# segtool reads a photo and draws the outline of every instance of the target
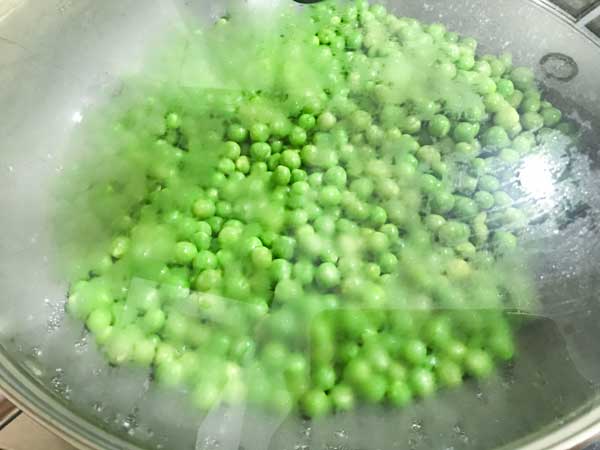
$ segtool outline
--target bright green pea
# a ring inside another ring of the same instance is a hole
[[[216,207],[215,202],[206,198],[200,198],[194,203],[193,208],[193,212],[195,216],[202,220],[208,219],[214,215],[216,211]]]
[[[306,130],[310,130],[315,127],[316,123],[316,119],[313,115],[304,113],[299,117],[298,121],[298,125],[302,128]]]
[[[435,115],[430,121],[428,125],[428,130],[431,135],[438,138],[441,138],[445,136],[450,132],[451,126],[450,122],[446,116],[442,115]]]
[[[454,246],[459,244],[465,241],[469,238],[470,232],[469,227],[465,224],[461,222],[450,220],[441,226],[438,230],[438,236],[441,241],[447,245]]]
[[[271,154],[271,148],[269,144],[265,142],[256,142],[251,145],[250,150],[250,154],[253,160],[258,161],[266,161]]]
[[[430,199],[432,210],[435,212],[441,214],[447,213],[453,209],[456,201],[454,196],[450,192],[444,191],[435,191]]]
[[[450,387],[456,387],[462,384],[463,380],[463,373],[460,366],[454,362],[450,360],[443,360],[437,363],[436,372],[437,378],[441,384]]]
[[[353,409],[355,405],[355,398],[354,391],[348,386],[344,384],[337,384],[331,391],[329,395],[336,411],[344,412],[349,411]]]
[[[303,412],[310,418],[317,419],[322,417],[328,414],[331,408],[331,401],[327,394],[321,390],[317,389],[312,389],[303,396],[301,403]]]
[[[511,73],[511,78],[517,88],[522,90],[529,88],[532,84],[534,80],[534,75],[531,69],[523,67],[516,67]]]
[[[337,267],[331,263],[327,262],[320,265],[317,270],[315,277],[320,286],[326,289],[330,289],[339,285],[341,280],[341,276],[339,271]]]
[[[242,126],[238,124],[231,124],[227,130],[227,137],[233,141],[239,143],[243,142],[247,139],[248,135],[248,130]]]
[[[271,250],[261,245],[251,250],[250,257],[252,262],[254,266],[260,269],[265,269],[271,266],[273,260]]]
[[[423,368],[415,368],[410,374],[409,381],[413,392],[417,395],[421,397],[427,397],[431,395],[435,392],[436,388],[436,382],[434,374],[430,370]]]
[[[490,375],[494,367],[493,360],[487,352],[477,349],[471,349],[466,352],[464,363],[467,373],[477,378],[484,378]]]
[[[267,141],[270,135],[270,131],[269,127],[265,124],[261,123],[254,123],[250,128],[250,136],[252,140],[256,143],[263,143]]]
[[[295,126],[297,127],[293,127],[288,137],[289,140],[292,145],[298,147],[302,146],[306,143],[307,139],[307,133],[303,128]]]
[[[506,131],[504,128],[497,126],[493,126],[486,131],[483,136],[483,145],[493,148],[500,149],[508,147],[510,144],[510,140]],[[518,114],[517,119],[518,121]]]
[[[183,241],[177,243],[175,251],[175,257],[176,261],[180,264],[187,264],[191,262],[195,258],[198,253],[196,246],[192,242]]]
[[[296,241],[294,238],[287,236],[278,236],[273,242],[272,249],[273,255],[278,258],[281,258],[289,260],[293,257],[295,250],[296,245]]]
[[[99,308],[92,311],[89,315],[86,321],[86,326],[92,333],[97,334],[101,334],[110,327],[113,320],[112,311],[108,308]]]
[[[200,273],[196,280],[195,285],[196,289],[206,292],[217,288],[221,284],[222,275],[220,271],[216,269],[207,269]]]
[[[319,203],[324,207],[330,207],[338,205],[341,201],[341,194],[338,188],[334,186],[324,186],[319,192]]]
[[[288,167],[283,165],[278,165],[274,171],[272,177],[274,183],[281,186],[285,186],[290,182],[291,178],[291,172]]]
[[[335,166],[327,170],[324,175],[323,180],[326,184],[329,184],[341,188],[345,186],[347,181],[347,176],[346,172],[343,167],[339,166]]]

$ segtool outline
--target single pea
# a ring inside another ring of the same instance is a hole
[[[371,115],[367,112],[362,110],[354,111],[350,117],[351,125],[358,131],[365,131],[372,123],[372,119]]]
[[[250,128],[250,136],[252,140],[256,143],[265,143],[268,139],[270,135],[270,131],[269,127],[265,124],[261,123],[254,123]]]
[[[324,391],[317,389],[312,389],[303,396],[301,403],[303,412],[309,417],[313,419],[317,419],[327,415],[331,408],[331,400]]]
[[[465,224],[461,222],[451,220],[442,225],[438,230],[438,236],[441,242],[447,245],[455,246],[465,241],[469,238],[470,232],[469,227]]]
[[[427,356],[427,346],[423,341],[415,339],[411,339],[405,343],[403,350],[403,355],[405,359],[409,362],[413,364],[418,365],[424,362]]]
[[[471,349],[466,352],[464,363],[467,373],[477,378],[484,378],[490,375],[493,370],[494,365],[492,359],[488,353],[479,349]]]
[[[459,122],[455,127],[453,132],[453,136],[456,142],[469,142],[473,140],[479,131],[479,124],[474,124],[467,122]]]
[[[355,405],[355,400],[354,391],[348,386],[344,384],[337,384],[331,391],[329,395],[336,411],[344,412],[349,411],[353,409]]]
[[[430,199],[432,210],[437,213],[442,214],[446,213],[450,211],[454,208],[455,202],[455,198],[450,192],[438,190],[434,192]]]
[[[297,126],[293,127],[288,137],[289,140],[292,145],[298,147],[302,146],[306,143],[307,139],[307,132],[302,128]]]
[[[510,130],[515,126],[519,124],[519,120],[520,118],[519,114],[515,108],[508,106],[502,109],[495,114],[494,119],[494,124],[506,130]]]
[[[297,280],[293,280],[289,278],[282,278],[275,287],[274,299],[283,303],[288,303],[298,300],[302,295],[302,285]],[[292,270],[290,265],[288,268],[290,275]]]
[[[510,251],[516,248],[517,244],[517,238],[512,233],[505,231],[498,231],[494,233],[493,239],[493,243],[494,247],[497,251],[502,253]]]
[[[296,245],[296,241],[293,237],[285,236],[278,236],[273,242],[272,249],[273,255],[278,258],[281,258],[289,260],[293,257],[295,250]]]
[[[498,149],[507,148],[510,144],[510,140],[506,131],[506,130],[499,126],[495,126],[490,128],[484,133],[483,138],[483,144],[486,146]]]
[[[436,371],[437,378],[441,384],[450,387],[456,387],[462,384],[463,380],[463,373],[460,366],[454,362],[450,360],[442,360],[437,364]]]
[[[421,397],[426,397],[431,395],[435,392],[436,388],[436,380],[434,374],[429,370],[425,368],[415,368],[410,374],[409,378],[411,389],[415,394]]]
[[[477,203],[473,200],[467,197],[461,196],[455,196],[455,204],[453,210],[452,210],[456,217],[463,219],[468,219],[475,216],[479,212],[478,209]]]
[[[497,178],[490,175],[485,175],[480,178],[479,183],[479,188],[486,191],[493,192],[497,191],[500,187],[500,183],[498,179]]]
[[[431,135],[435,137],[440,138],[447,136],[450,131],[450,120],[444,115],[439,114],[432,117],[428,124],[427,129]]]
[[[490,93],[486,95],[484,99],[484,103],[486,110],[492,113],[496,113],[505,108],[506,108],[507,104],[506,100],[504,98],[498,91],[494,93]]]
[[[216,211],[216,207],[215,202],[209,199],[205,198],[199,198],[193,205],[193,212],[195,216],[202,220],[208,219],[214,215]]]
[[[214,269],[207,269],[200,273],[196,280],[195,285],[196,289],[203,291],[209,291],[216,288],[220,285],[222,277],[221,271]]]
[[[319,192],[319,203],[324,207],[330,207],[335,206],[339,204],[341,200],[341,194],[338,188],[330,185],[331,186],[326,186],[322,188]]]
[[[314,370],[312,379],[314,387],[327,391],[334,387],[336,382],[336,373],[333,367],[327,366],[320,366]]]
[[[495,202],[494,196],[490,193],[486,191],[478,191],[474,196],[474,200],[481,209],[487,210],[493,207]]]
[[[178,129],[181,125],[181,117],[176,113],[169,113],[166,118],[166,124],[168,128],[173,129]]]
[[[93,333],[100,335],[110,328],[113,320],[113,316],[111,310],[108,308],[97,308],[91,312],[87,318],[86,323],[87,328]]]
[[[227,137],[233,141],[238,143],[242,143],[247,139],[248,135],[248,130],[242,126],[238,124],[230,124],[227,130]]]
[[[338,269],[334,264],[330,263],[322,263],[318,268],[316,272],[316,279],[320,286],[326,289],[330,289],[340,284],[341,278],[340,273]]]
[[[275,184],[282,186],[286,185],[290,182],[291,178],[291,172],[288,166],[280,165],[276,167],[273,173],[272,178]]]
[[[525,130],[538,130],[544,126],[544,117],[536,112],[527,112],[521,116],[521,124]]]
[[[541,112],[544,122],[544,126],[549,127],[553,127],[557,125],[562,119],[562,115],[561,111],[553,107],[544,108]]]
[[[266,161],[271,154],[271,148],[269,144],[265,142],[256,142],[251,145],[250,150],[250,154],[253,160],[258,161]]]
[[[281,155],[280,163],[285,166],[292,170],[300,168],[302,163],[299,152],[295,150],[288,150],[283,151]]]
[[[515,89],[514,85],[512,81],[508,79],[500,79],[497,83],[497,92],[505,98],[510,98],[514,93]]]
[[[187,264],[191,262],[197,256],[198,252],[197,248],[193,243],[185,241],[176,243],[175,256],[176,261],[180,264]]]
[[[250,255],[252,262],[254,266],[260,269],[265,269],[271,266],[273,260],[271,250],[261,245],[251,250]]]
[[[534,75],[531,69],[523,67],[516,67],[511,73],[511,78],[515,86],[519,89],[526,89],[531,86],[534,80]]]
[[[343,167],[339,166],[335,166],[327,170],[324,175],[323,180],[326,184],[329,184],[341,188],[345,186],[347,181],[347,176],[346,172]]]
[[[396,380],[391,382],[390,387],[389,385],[387,396],[390,402],[393,406],[400,407],[404,406],[410,403],[413,397],[413,394],[410,387],[405,381],[401,380]]]
[[[299,117],[298,121],[298,125],[302,128],[306,130],[310,130],[314,128],[316,124],[316,120],[314,116],[310,114],[304,113]]]
[[[360,392],[361,396],[368,402],[373,404],[381,402],[385,396],[386,392],[388,388],[388,384],[386,378],[381,375],[372,375],[369,381],[357,387]]]

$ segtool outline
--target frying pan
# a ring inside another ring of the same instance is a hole
[[[514,175],[524,181],[548,213],[526,232],[524,244],[543,307],[519,332],[520,354],[514,363],[501,369],[494,379],[479,383],[471,382],[395,413],[368,409],[314,423],[294,417],[275,418],[248,413],[242,409],[219,410],[203,417],[187,405],[184,392],[165,391],[147,382],[148,374],[142,370],[109,368],[78,326],[63,314],[66,286],[53,271],[52,237],[47,222],[52,202],[52,184],[68,163],[67,140],[90,106],[118,92],[122,74],[139,72],[149,44],[176,23],[193,19],[209,23],[226,12],[227,2],[215,0],[103,0],[48,0],[41,2],[2,0],[0,4],[0,155],[0,224],[0,285],[2,293],[2,313],[0,317],[0,389],[21,408],[79,448],[109,449],[149,448],[176,449],[439,449],[486,448],[568,449],[588,441],[600,431],[600,180],[597,172],[600,136],[600,40],[585,26],[600,14],[585,2],[561,2],[570,14],[549,2],[533,0],[408,0],[384,2],[392,11],[427,22],[442,22],[454,31],[477,38],[483,53],[512,52],[516,63],[534,68],[550,100],[582,127],[577,153],[553,162],[534,161]],[[246,0],[251,7],[271,8],[275,1]],[[576,16],[588,6],[577,23]]]

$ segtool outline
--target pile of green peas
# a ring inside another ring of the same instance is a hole
[[[342,5],[326,2],[296,13],[306,27],[304,46],[311,46],[319,67],[328,67],[323,86],[292,92],[182,91],[165,87],[127,107],[113,130],[120,157],[134,160],[143,173],[144,189],[122,216],[111,222],[112,242],[80,278],[72,282],[66,308],[84,323],[112,364],[151,367],[154,379],[165,386],[185,386],[197,407],[207,410],[223,403],[245,402],[278,413],[298,412],[312,418],[353,409],[360,403],[402,406],[445,387],[456,387],[470,377],[478,379],[491,375],[496,365],[515,356],[514,324],[504,311],[534,300],[525,280],[501,270],[498,261],[517,249],[519,231],[527,225],[527,214],[514,202],[518,193],[504,188],[523,157],[535,151],[544,136],[574,132],[556,107],[543,99],[530,69],[513,66],[510,54],[476,56],[476,41],[446,30],[445,26],[392,15],[383,7],[362,0]],[[108,195],[118,195],[125,187],[116,185],[95,187]],[[392,68],[403,67],[408,79]]]

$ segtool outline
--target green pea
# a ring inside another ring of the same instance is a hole
[[[214,215],[216,211],[216,207],[215,202],[209,199],[205,198],[200,198],[194,203],[193,208],[193,212],[195,216],[202,220],[208,219]]]
[[[450,387],[456,387],[462,384],[463,380],[463,374],[460,366],[454,362],[450,360],[443,360],[438,363],[436,368],[436,372],[437,378],[441,384]]]
[[[487,210],[493,207],[495,202],[494,196],[490,193],[486,191],[479,191],[475,194],[474,199],[478,206],[482,209]]]
[[[273,241],[272,250],[275,257],[289,260],[293,257],[295,250],[296,245],[296,241],[294,238],[287,236],[279,236]]]
[[[271,154],[271,148],[269,144],[265,142],[256,142],[250,146],[250,154],[254,161],[266,161]]]
[[[113,320],[112,311],[108,308],[99,308],[92,311],[89,315],[86,321],[86,326],[92,333],[100,335],[107,329],[111,326]]]
[[[326,289],[330,289],[340,284],[341,278],[340,273],[338,269],[334,264],[330,263],[322,263],[318,268],[316,272],[316,279],[320,286]]]
[[[198,253],[198,251],[196,247],[193,243],[185,241],[177,243],[175,251],[175,257],[176,261],[180,264],[187,264],[193,261]]]
[[[252,140],[256,143],[263,143],[267,141],[270,135],[270,131],[269,127],[265,124],[261,123],[254,123],[250,128],[250,136]]]
[[[349,411],[353,409],[355,405],[355,398],[354,391],[348,386],[344,384],[337,384],[331,391],[329,395],[336,411],[344,412]]]
[[[553,107],[551,107],[542,109],[541,114],[543,118],[544,122],[544,126],[549,127],[553,127],[557,125],[562,120],[562,115],[561,111]]]
[[[430,121],[428,125],[428,130],[431,135],[438,138],[441,138],[445,136],[450,132],[451,126],[449,119],[443,115],[435,115]]]
[[[490,128],[484,133],[483,138],[483,144],[486,146],[498,149],[507,148],[510,144],[510,140],[507,133],[503,128],[496,126]]]
[[[438,236],[441,241],[447,245],[453,246],[465,241],[469,238],[470,232],[469,227],[465,224],[461,222],[451,220],[442,225],[438,230]]]
[[[298,147],[302,146],[306,143],[307,139],[307,135],[306,130],[300,127],[295,126],[297,127],[293,127],[288,137],[289,140],[292,145]]]
[[[271,251],[267,248],[261,245],[251,250],[251,255],[250,253],[251,260],[254,266],[260,269],[266,269],[270,267],[272,263],[273,259]]]
[[[415,368],[411,373],[409,379],[412,392],[417,395],[421,397],[427,397],[431,395],[435,392],[436,388],[436,380],[434,374],[430,370],[423,368]]]
[[[521,122],[522,125],[525,130],[538,130],[544,126],[544,117],[536,112],[527,112],[521,116]]]
[[[302,399],[302,408],[304,413],[311,418],[317,419],[328,414],[331,408],[331,400],[324,391],[317,389],[312,389],[305,394]]]
[[[325,183],[341,188],[345,186],[347,181],[347,176],[346,172],[343,167],[338,166],[328,169],[325,173],[323,179]]]
[[[484,378],[490,375],[494,367],[492,359],[488,353],[482,350],[476,349],[471,349],[466,352],[464,363],[467,373],[477,378]]]
[[[227,136],[230,140],[238,143],[242,143],[247,139],[248,135],[248,130],[242,126],[238,124],[231,124],[227,130]]]
[[[519,89],[526,89],[531,86],[534,80],[534,75],[531,69],[523,67],[516,67],[511,73],[511,78],[515,85]]]
[[[222,279],[222,275],[220,271],[216,269],[205,269],[197,278],[195,284],[196,289],[206,292],[214,289],[218,288],[220,284]]]
[[[341,201],[341,194],[338,188],[334,186],[324,186],[319,192],[319,203],[324,207],[330,207],[338,205]]]
[[[405,406],[410,403],[413,398],[413,394],[411,389],[408,384],[404,381],[400,380],[396,380],[391,383],[388,389],[387,397],[392,405],[397,407],[401,407]]]
[[[454,196],[450,192],[444,191],[435,191],[430,199],[432,210],[437,213],[442,214],[447,213],[453,209],[456,201]]]

